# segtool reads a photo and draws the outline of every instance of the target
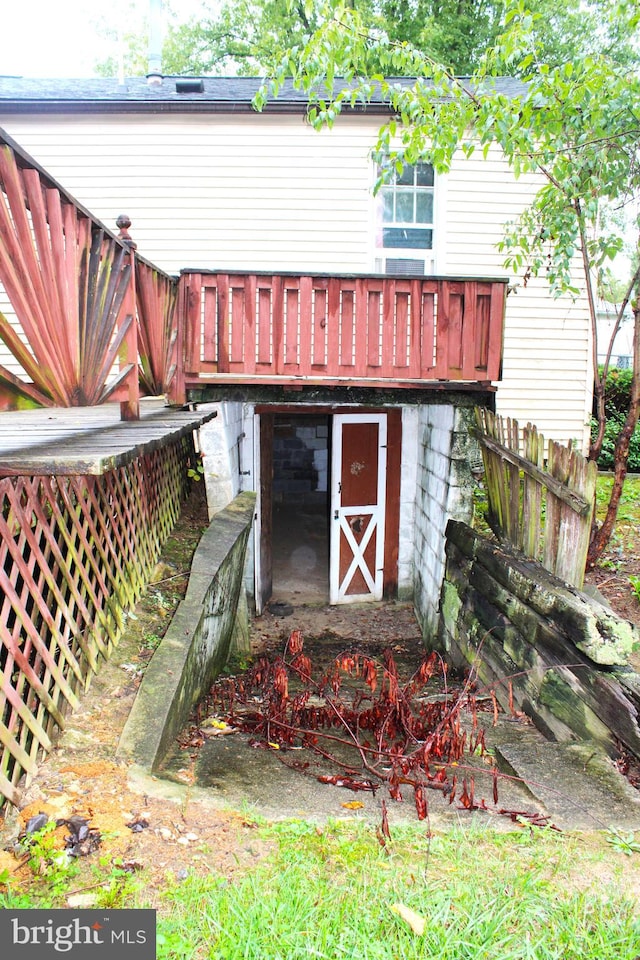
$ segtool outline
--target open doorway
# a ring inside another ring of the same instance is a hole
[[[308,602],[327,602],[329,594],[329,491],[331,435],[331,419],[328,415],[294,414],[276,414],[273,419],[272,462],[272,596],[274,600],[297,604]]]
[[[255,409],[258,422],[256,454],[259,467],[259,503],[256,526],[255,607],[259,615],[269,602],[283,602],[294,606],[306,603],[345,603],[377,600],[397,594],[402,430],[400,408],[375,409],[326,407],[302,413],[281,407],[274,410],[266,406]]]

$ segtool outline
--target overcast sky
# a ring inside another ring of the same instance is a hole
[[[89,77],[94,75],[94,65],[96,61],[109,55],[112,46],[97,35],[96,8],[87,0],[4,0],[1,18],[0,37],[0,74],[30,77]]]
[[[95,64],[111,56],[117,57],[117,25],[121,24],[126,32],[141,32],[148,17],[151,0],[110,0],[106,3],[96,3],[91,0],[0,0],[0,75],[12,75],[43,78],[64,77],[70,78],[95,76]],[[202,0],[171,0],[171,8],[181,22],[200,10],[203,5]],[[207,7],[216,6],[209,0]],[[106,34],[111,27],[111,38]]]

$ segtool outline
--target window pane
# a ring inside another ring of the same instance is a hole
[[[434,186],[434,171],[431,164],[419,163],[416,167],[416,182],[418,186]]]
[[[396,176],[395,183],[405,186],[414,186],[414,174],[415,168],[409,165],[405,165],[401,174]]]
[[[429,229],[411,228],[383,228],[383,246],[391,248],[419,248],[432,249],[433,232]]]
[[[396,222],[409,223],[414,222],[414,196],[413,191],[398,193],[396,197]]]
[[[381,193],[383,205],[383,222],[392,222],[394,219],[394,194],[392,190],[388,189],[383,189]]]
[[[416,223],[426,223],[431,224],[433,221],[433,194],[429,192],[418,192],[416,198],[417,205],[416,216]]]

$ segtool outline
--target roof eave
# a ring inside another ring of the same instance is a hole
[[[123,113],[138,114],[258,114],[250,102],[219,102],[186,100],[182,101],[133,101],[127,100],[91,101],[42,99],[22,100],[0,100],[0,113],[9,114],[39,114],[46,113],[69,114],[119,114]],[[308,105],[302,102],[284,102],[270,101],[261,112],[265,114],[285,114],[306,116]],[[389,107],[383,103],[349,106],[349,115],[385,115],[389,113]]]

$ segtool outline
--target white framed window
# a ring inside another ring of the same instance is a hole
[[[414,165],[405,165],[401,173],[381,187],[376,199],[376,224],[375,265],[378,272],[397,274],[422,274],[434,272],[435,232],[435,176],[432,164],[420,162]]]

